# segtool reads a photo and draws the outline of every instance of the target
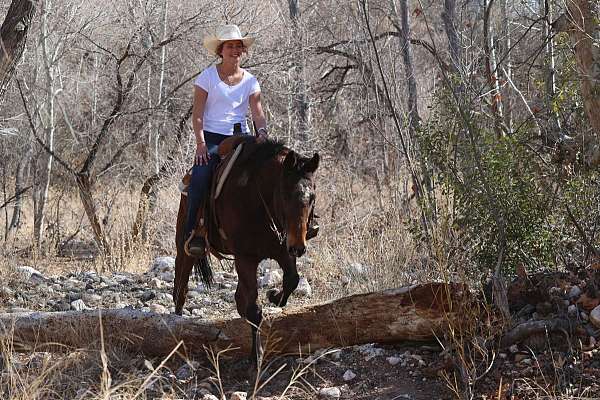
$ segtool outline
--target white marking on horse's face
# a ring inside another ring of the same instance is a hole
[[[300,183],[299,185],[300,199],[304,204],[308,204],[309,203],[312,192],[310,185],[305,183]]]

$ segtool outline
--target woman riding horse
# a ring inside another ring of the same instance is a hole
[[[256,275],[259,263],[265,259],[275,259],[283,270],[283,281],[281,290],[270,290],[267,296],[271,303],[283,307],[298,284],[299,278],[295,260],[306,252],[306,241],[317,234],[318,225],[313,224],[315,197],[314,174],[319,164],[319,155],[304,157],[276,142],[268,140],[265,119],[260,100],[260,87],[255,77],[240,67],[240,58],[255,39],[242,36],[237,25],[228,25],[219,29],[216,36],[205,39],[204,45],[212,53],[222,58],[220,63],[203,71],[195,81],[193,113],[193,126],[197,145],[194,165],[187,195],[182,195],[178,217],[176,238],[177,246],[176,269],[173,293],[176,314],[181,315],[188,290],[189,277],[193,267],[197,267],[204,282],[210,284],[212,276],[204,239],[195,232],[198,210],[203,200],[210,192],[209,185],[214,168],[218,163],[218,147],[223,140],[234,135],[248,133],[246,114],[249,106],[257,129],[258,138],[240,137],[238,142],[243,142],[237,162],[225,165],[228,172],[218,198],[210,196],[210,218],[204,224],[212,255],[233,255],[238,279],[235,298],[238,314],[250,322],[252,334],[251,356],[256,360],[262,353],[260,334],[262,312],[257,300],[258,292]]]
[[[234,134],[248,134],[249,130],[246,121],[247,110],[250,106],[252,118],[257,129],[257,142],[263,142],[267,136],[266,122],[260,99],[261,90],[257,79],[248,71],[240,67],[241,57],[254,42],[254,38],[242,35],[237,25],[226,25],[218,29],[216,35],[207,37],[204,41],[204,45],[209,52],[220,57],[221,62],[204,70],[195,80],[192,120],[196,143],[196,149],[190,184],[188,188],[188,205],[184,239],[189,240],[188,250],[192,256],[203,256],[205,252],[204,239],[194,231],[197,221],[198,210],[207,194],[212,173],[218,161],[217,151],[220,142]]]

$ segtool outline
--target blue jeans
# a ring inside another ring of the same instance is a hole
[[[191,180],[188,189],[188,205],[185,229],[185,238],[187,239],[192,230],[195,228],[197,216],[200,205],[210,190],[211,179],[215,168],[220,160],[218,153],[218,147],[221,142],[230,136],[204,131],[204,137],[210,157],[208,164],[202,165],[195,164],[192,169]]]

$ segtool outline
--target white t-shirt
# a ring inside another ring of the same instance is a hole
[[[243,133],[249,133],[246,117],[249,106],[249,96],[260,91],[260,86],[257,79],[248,71],[244,70],[242,80],[236,85],[232,86],[228,85],[220,79],[216,66],[211,66],[198,75],[194,83],[197,86],[205,90],[208,94],[203,117],[203,129],[207,131],[224,135],[233,135],[233,125],[236,123],[241,123]]]

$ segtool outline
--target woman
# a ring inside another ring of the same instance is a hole
[[[267,135],[266,122],[260,99],[260,87],[256,78],[247,71],[240,67],[241,57],[254,42],[253,37],[243,37],[237,25],[227,25],[218,29],[216,35],[208,37],[204,40],[204,46],[212,54],[221,58],[221,62],[204,70],[195,80],[192,121],[196,142],[196,147],[192,177],[188,190],[188,207],[184,238],[189,238],[195,227],[199,207],[208,191],[211,177],[215,164],[219,162],[217,153],[218,145],[225,139],[234,134],[248,134],[249,130],[246,120],[247,111],[249,106],[257,132],[259,142],[266,140]],[[195,256],[203,256],[205,247],[203,239],[197,235],[190,241],[188,251]]]

